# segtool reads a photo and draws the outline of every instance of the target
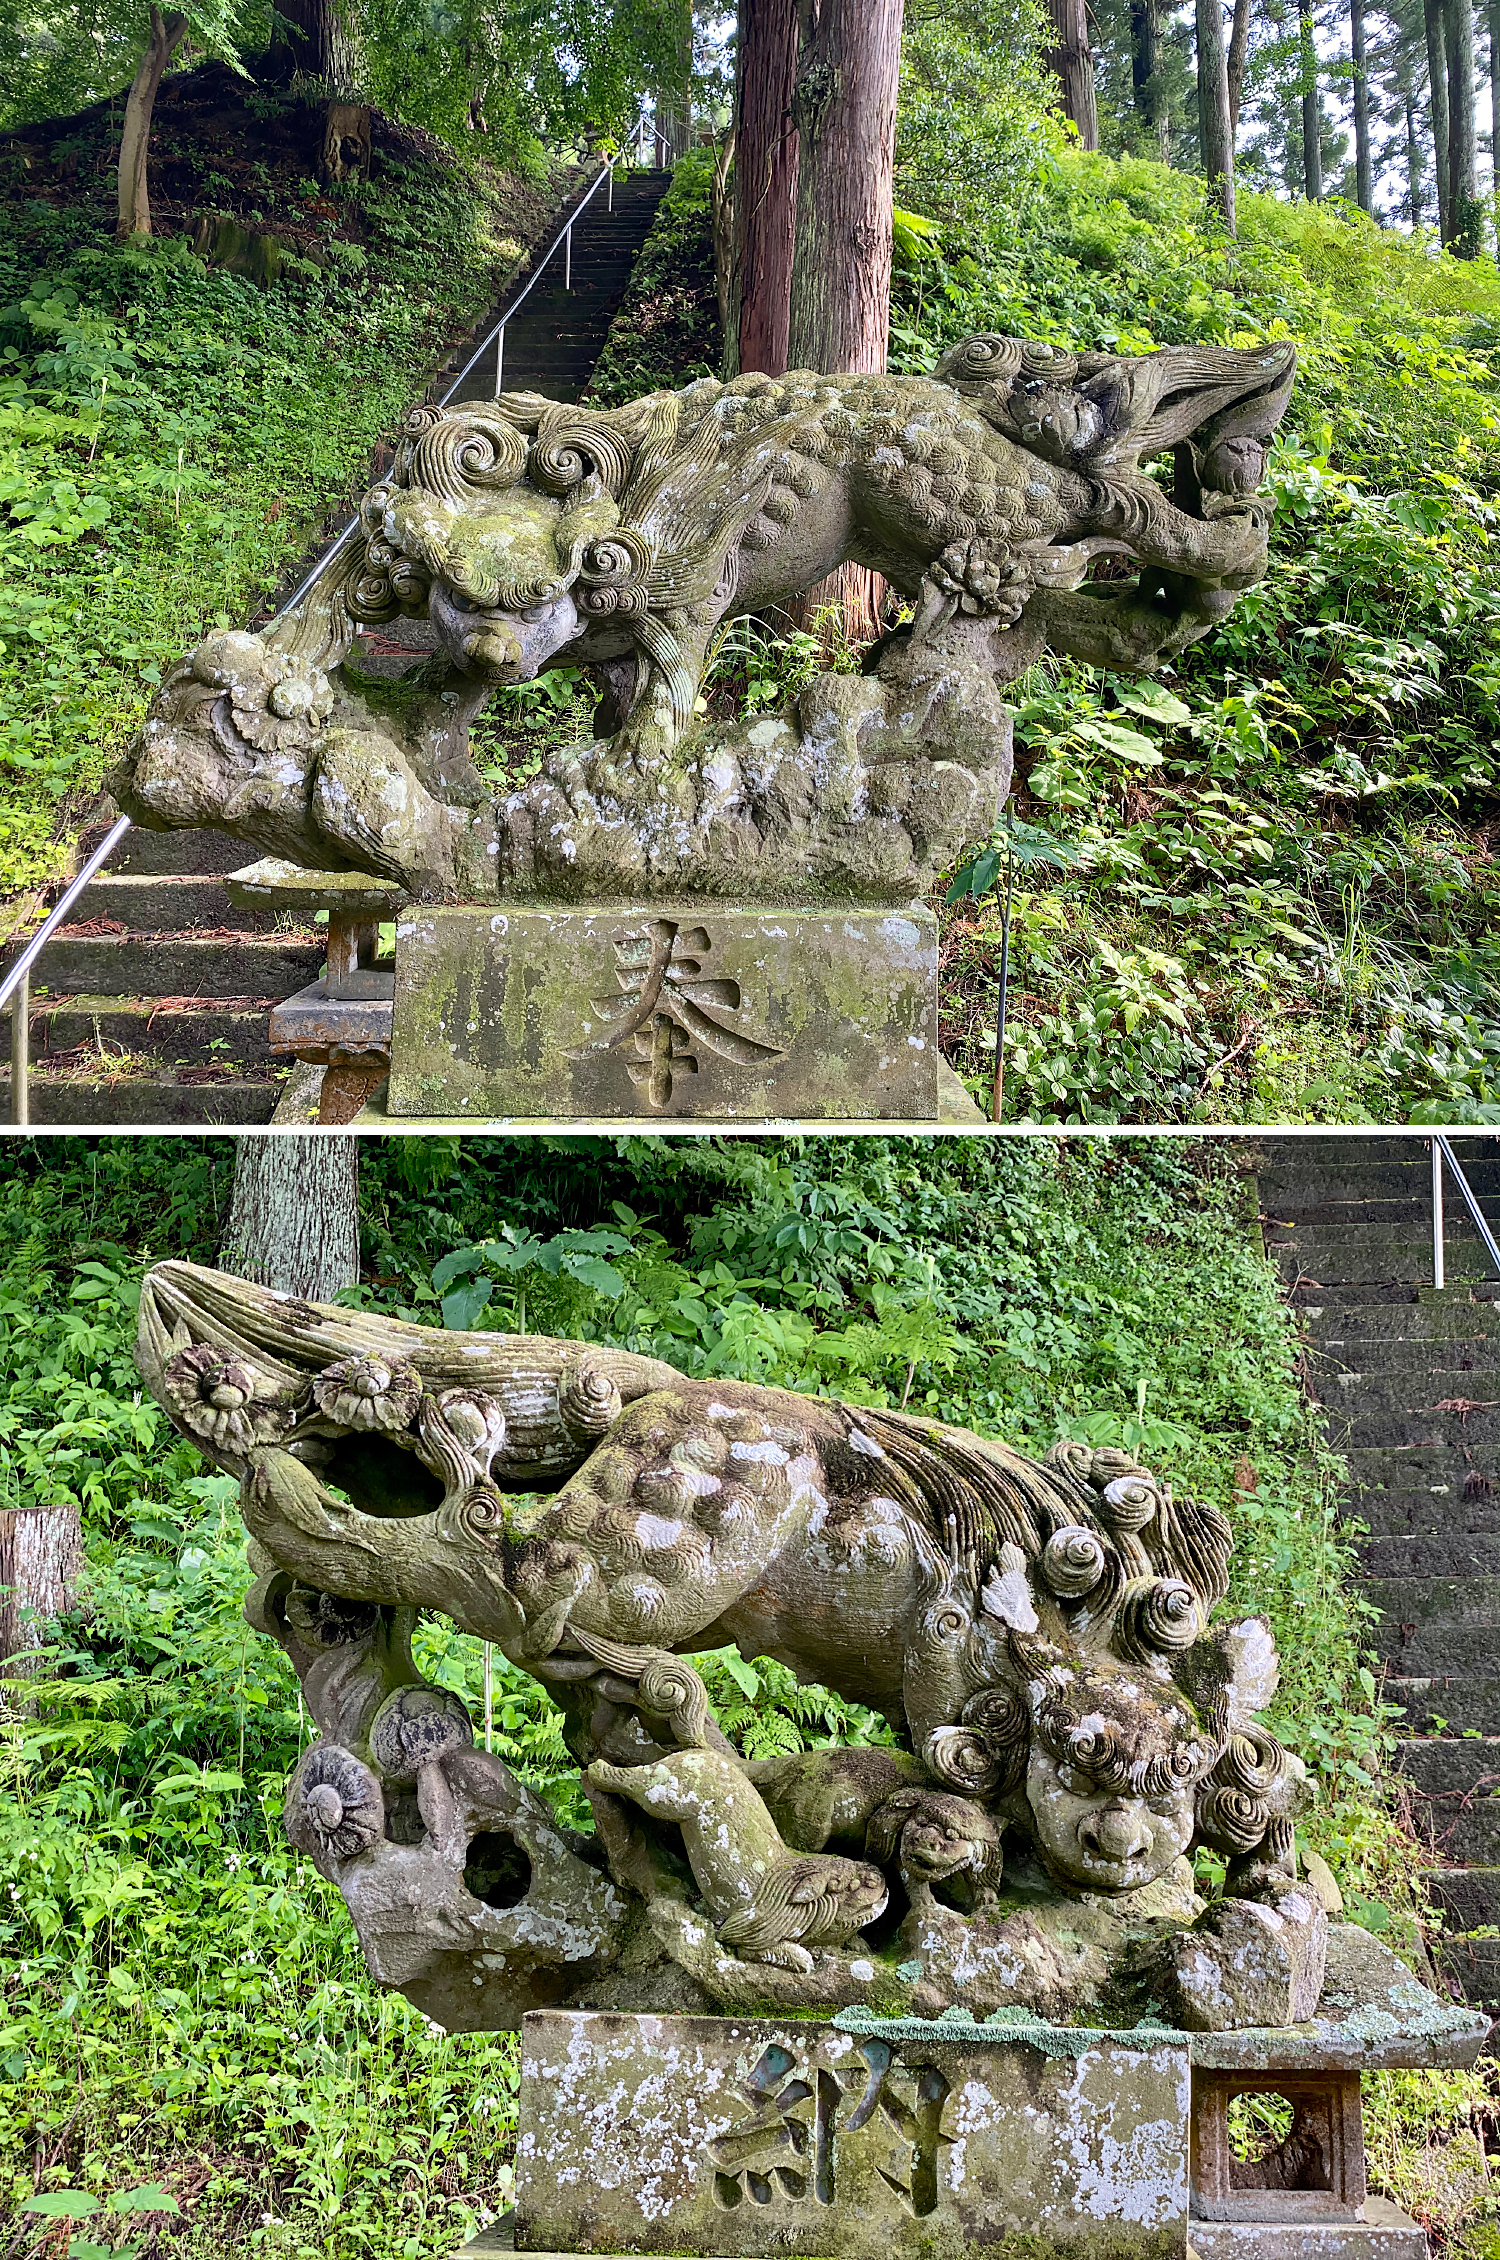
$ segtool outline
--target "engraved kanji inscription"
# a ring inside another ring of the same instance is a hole
[[[704,962],[714,946],[704,925],[683,929],[677,921],[658,918],[644,932],[624,937],[614,945],[621,996],[590,1000],[606,1025],[603,1035],[574,1049],[573,1058],[630,1044],[636,1056],[629,1066],[630,1079],[649,1107],[659,1110],[671,1102],[676,1076],[698,1073],[697,1046],[744,1066],[783,1057],[780,1050],[728,1026],[717,1014],[741,1010],[741,987],[736,980],[705,975]]]
[[[920,2217],[932,2212],[938,2204],[942,2150],[953,2140],[940,2126],[950,2084],[934,2065],[897,2066],[891,2046],[872,2039],[858,2046],[864,2074],[825,2062],[821,2049],[801,2068],[791,2050],[774,2043],[766,2048],[738,2091],[750,2106],[748,2114],[706,2145],[717,2203],[729,2210],[748,2202],[834,2203],[839,2162],[847,2146],[878,2116],[909,2150],[904,2179],[876,2163],[875,2170],[908,2212]]]

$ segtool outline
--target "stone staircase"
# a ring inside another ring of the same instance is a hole
[[[320,976],[323,942],[316,931],[279,930],[275,921],[231,906],[223,876],[255,859],[256,850],[214,831],[151,834],[136,830],[107,871],[91,882],[72,919],[48,944],[32,974],[30,1115],[36,1126],[252,1125],[270,1121],[288,1071],[268,1053],[267,1019],[272,1006]],[[555,254],[506,332],[504,385],[573,402],[587,385],[671,175],[664,170],[619,175],[610,211],[603,188],[583,211],[573,235],[571,290],[564,289],[564,255]],[[428,623],[399,621],[359,639],[355,656],[370,672],[397,675],[433,648]],[[462,400],[492,397],[494,365],[489,353],[455,395]],[[473,338],[456,351],[432,388],[439,395],[473,349]],[[0,1076],[0,1125],[12,1119],[8,1064]],[[473,334],[481,338],[516,291],[513,282]],[[0,970],[11,962],[15,946],[0,952]]]
[[[1446,1183],[1446,1287],[1432,1288],[1430,1145],[1421,1135],[1265,1137],[1257,1182],[1264,1235],[1304,1327],[1310,1390],[1325,1408],[1330,1441],[1346,1455],[1351,1475],[1346,1511],[1369,1527],[1359,1549],[1367,1596],[1380,1610],[1372,1643],[1386,1671],[1385,1696],[1405,1714],[1396,1764],[1416,1833],[1433,1851],[1427,1889],[1445,1924],[1432,1946],[1453,1991],[1500,2017],[1500,1817],[1500,1286],[1451,1178]],[[1500,1237],[1500,1135],[1455,1134],[1451,1142],[1486,1215]]]

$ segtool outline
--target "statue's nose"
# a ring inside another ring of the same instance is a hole
[[[1086,1847],[1115,1862],[1126,1862],[1140,1858],[1150,1850],[1153,1839],[1141,1805],[1115,1799],[1085,1821],[1080,1830],[1080,1835]]]

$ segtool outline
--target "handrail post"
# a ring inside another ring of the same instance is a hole
[[[1463,1168],[1446,1137],[1438,1134],[1433,1142],[1456,1182],[1468,1213],[1496,1275],[1500,1277],[1500,1247]]]
[[[1431,1140],[1433,1284],[1435,1289],[1442,1290],[1445,1284],[1443,1186],[1442,1168],[1443,1164],[1442,1141],[1436,1136]]]
[[[572,226],[570,222],[565,233],[565,291],[571,291],[571,252]]]
[[[608,179],[607,188],[607,210],[612,213],[613,207],[613,185],[614,159],[610,158],[607,162]]]
[[[503,320],[496,332],[496,361],[494,387],[494,396],[497,400],[501,396],[503,375],[505,325]]]
[[[17,1127],[29,1127],[29,973],[23,975],[11,996],[12,1124]]]

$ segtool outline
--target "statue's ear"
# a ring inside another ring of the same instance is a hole
[[[1019,1547],[1007,1542],[1001,1548],[980,1596],[983,1610],[1012,1631],[1027,1634],[1035,1633],[1039,1626],[1025,1555]]]
[[[1189,1652],[1194,1676],[1205,1695],[1221,1692],[1226,1700],[1229,1728],[1233,1730],[1270,1703],[1279,1685],[1279,1661],[1271,1629],[1265,1617],[1253,1616],[1218,1625]]]

